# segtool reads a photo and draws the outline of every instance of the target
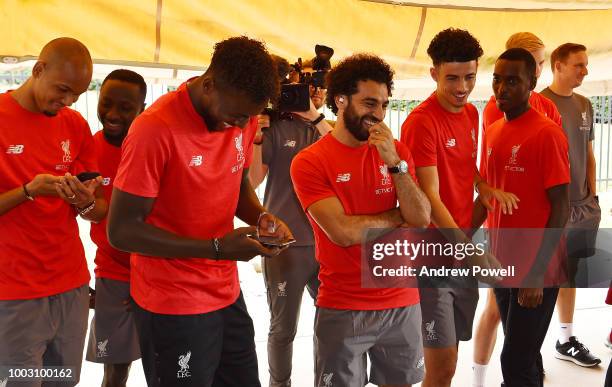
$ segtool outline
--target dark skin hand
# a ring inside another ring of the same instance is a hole
[[[183,237],[149,224],[144,221],[152,210],[155,199],[137,196],[114,188],[109,214],[107,231],[110,244],[120,250],[164,258],[169,257],[181,257],[212,258],[216,256],[212,240],[205,240]],[[247,261],[257,255],[274,256],[280,253],[280,249],[267,249],[258,242],[247,235],[257,234],[257,226],[236,228],[220,238],[221,250],[219,258],[232,260]],[[238,204],[237,215],[249,224],[256,224],[257,220],[262,209],[251,187],[249,193],[248,170],[245,170]],[[280,237],[292,234],[283,222],[271,215],[266,215],[272,219],[277,226],[274,234]]]
[[[538,252],[534,266],[526,279],[524,283],[531,286],[541,284],[549,262],[558,245],[569,216],[569,184],[563,184],[549,188],[546,192],[548,199],[551,205],[551,210],[540,248]],[[543,293],[543,288],[520,288],[518,295],[518,300],[520,305],[527,308],[534,308],[538,306],[542,303]]]

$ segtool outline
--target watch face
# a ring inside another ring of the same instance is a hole
[[[408,172],[408,164],[405,160],[401,160],[399,164],[398,163],[399,172],[402,174],[404,174]]]

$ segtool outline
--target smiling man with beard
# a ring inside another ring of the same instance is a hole
[[[423,371],[422,346],[420,329],[421,317],[417,290],[408,288],[363,288],[361,282],[361,243],[368,228],[396,228],[406,223],[421,228],[429,223],[430,206],[426,197],[414,182],[412,156],[406,147],[393,139],[391,131],[383,122],[392,86],[393,73],[388,64],[376,56],[360,54],[343,59],[327,76],[327,105],[339,117],[333,131],[295,156],[291,168],[291,175],[296,193],[315,233],[316,257],[320,266],[320,283],[315,321],[315,385],[362,386],[367,383],[366,355],[371,359],[370,383],[387,386],[408,386],[422,380]]]
[[[96,223],[92,223],[90,237],[97,247],[95,259],[96,290],[95,295],[95,313],[91,323],[86,360],[104,364],[104,376],[101,387],[120,387],[126,385],[131,362],[141,357],[136,327],[130,305],[130,254],[115,249],[109,245],[106,233],[106,219]],[[120,69],[112,71],[104,80],[101,87],[98,104],[98,116],[103,128],[94,135],[94,140],[99,170],[103,178],[103,190],[105,199],[110,202],[113,184],[121,156],[121,146],[134,119],[144,110],[147,87],[143,77],[130,70]]]

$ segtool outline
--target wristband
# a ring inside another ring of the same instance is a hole
[[[219,238],[214,238],[212,242],[215,253],[215,260],[219,260],[220,259],[221,249],[221,244]]]
[[[34,197],[30,194],[26,187],[27,184],[23,184],[23,191],[26,198],[27,199],[31,201],[34,201]]]
[[[315,126],[321,122],[321,121],[325,119],[325,115],[321,113],[315,120],[311,121],[311,123],[314,127]]]
[[[83,208],[82,209],[78,208],[77,209],[79,215],[83,216],[92,211],[95,207],[95,200]]]

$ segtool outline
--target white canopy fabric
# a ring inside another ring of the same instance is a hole
[[[612,94],[612,1],[599,0],[569,1],[550,0],[428,1],[408,1],[312,0],[305,2],[266,0],[249,1],[199,0],[92,0],[77,2],[66,0],[3,0],[0,16],[0,36],[4,37],[0,50],[0,57],[4,63],[12,63],[34,58],[46,42],[60,36],[72,36],[84,42],[89,48],[96,62],[112,67],[129,65],[150,68],[148,78],[164,82],[176,83],[207,66],[215,42],[234,35],[245,35],[263,40],[271,51],[293,62],[299,57],[310,58],[314,55],[314,45],[320,43],[335,48],[335,60],[356,52],[372,52],[385,58],[395,69],[397,78],[396,97],[418,99],[429,94],[434,83],[429,79],[430,60],[426,53],[428,43],[438,31],[450,27],[467,29],[481,41],[485,54],[480,63],[479,82],[474,95],[490,95],[490,72],[495,59],[504,49],[504,43],[510,34],[521,31],[532,31],[546,43],[548,53],[558,45],[570,41],[585,44],[589,51],[590,73],[581,92],[591,95]],[[543,87],[550,75],[545,72],[539,85]]]

